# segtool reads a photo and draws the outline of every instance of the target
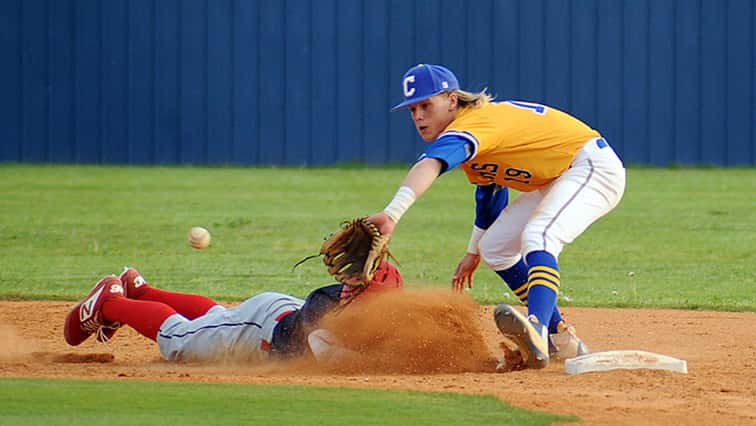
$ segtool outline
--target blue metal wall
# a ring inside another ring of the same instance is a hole
[[[412,161],[424,145],[414,131],[407,113],[388,113],[389,107],[401,98],[400,81],[405,69],[419,62],[444,63],[455,71],[466,89],[490,88],[500,98],[517,98],[548,103],[576,114],[606,135],[628,163],[756,165],[756,2],[749,0],[417,0],[0,0],[0,161],[157,164],[328,164],[352,161],[376,163]]]

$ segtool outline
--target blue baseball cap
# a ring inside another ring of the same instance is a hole
[[[396,111],[403,108],[431,97],[443,92],[459,89],[459,84],[457,79],[453,72],[443,66],[428,64],[419,64],[406,72],[403,77],[402,81],[404,101],[393,107],[391,111]]]

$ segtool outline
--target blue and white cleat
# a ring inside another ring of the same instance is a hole
[[[494,318],[497,326],[502,333],[516,343],[519,348],[525,362],[526,366],[530,368],[541,369],[547,366],[550,359],[549,355],[548,332],[547,328],[541,325],[534,316],[528,317],[521,313],[511,306],[506,304],[501,304],[496,307],[494,314]]]

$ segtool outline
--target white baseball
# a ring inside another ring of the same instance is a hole
[[[208,230],[202,227],[192,227],[188,235],[188,242],[190,246],[196,249],[204,249],[209,245],[211,238],[210,234]]]

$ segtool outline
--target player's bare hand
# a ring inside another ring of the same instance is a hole
[[[390,216],[384,212],[379,212],[368,217],[368,220],[377,226],[379,231],[384,235],[388,235],[392,234],[395,228],[396,224]]]
[[[480,262],[480,255],[478,254],[466,253],[466,254],[459,263],[455,270],[452,282],[452,287],[455,292],[463,292],[466,282],[468,288],[473,288],[473,275]]]

